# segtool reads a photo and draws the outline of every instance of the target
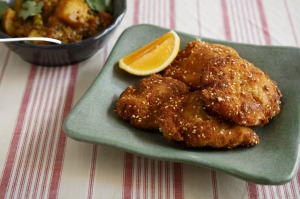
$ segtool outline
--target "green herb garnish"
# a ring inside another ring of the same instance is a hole
[[[20,12],[19,13],[19,17],[22,17],[24,20],[31,16],[35,16],[41,13],[43,5],[43,2],[39,2],[37,3],[34,1],[25,1],[22,6],[22,8]]]

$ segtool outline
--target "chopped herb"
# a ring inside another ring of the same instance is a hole
[[[9,6],[9,4],[8,3],[4,1],[0,1],[0,19],[1,21],[4,10],[8,8]]]
[[[90,8],[91,9],[95,11],[108,11],[110,10],[111,2],[110,0],[86,0],[86,1]]]
[[[34,1],[25,1],[22,6],[22,10],[19,13],[19,17],[22,17],[24,20],[31,16],[36,16],[36,15],[41,13],[43,5],[43,2],[39,2],[37,3]]]

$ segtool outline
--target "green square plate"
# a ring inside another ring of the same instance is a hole
[[[222,171],[245,180],[261,184],[282,184],[292,180],[298,171],[299,155],[299,128],[300,94],[299,90],[300,80],[300,49],[288,47],[262,46],[234,43],[203,38],[204,41],[224,44],[235,48],[239,54],[269,74],[272,79],[276,81],[283,94],[281,113],[263,127],[257,127],[253,129],[259,134],[261,141],[259,145],[251,148],[239,148],[231,150],[191,149],[186,149],[166,140],[160,133],[143,131],[135,128],[119,118],[114,111],[116,102],[120,94],[127,86],[136,84],[141,78],[128,74],[117,67],[117,62],[122,57],[160,36],[170,30],[151,25],[137,25],[129,28],[123,32],[112,51],[105,65],[96,79],[86,93],[73,108],[65,121],[64,128],[68,136],[79,141],[109,145],[123,150],[150,158],[191,164]],[[178,33],[181,39],[181,48],[185,47],[186,43],[199,37],[182,33]]]

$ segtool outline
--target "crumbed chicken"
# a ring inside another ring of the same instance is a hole
[[[188,87],[183,83],[175,79],[168,77],[163,77],[159,75],[154,74],[149,77],[145,78],[140,81],[138,86],[130,86],[126,88],[120,96],[117,103],[116,110],[118,115],[124,119],[128,121],[134,126],[138,128],[145,129],[154,129],[158,130],[157,117],[158,119],[158,113],[161,105],[169,101],[171,97],[184,93],[188,92]]]
[[[161,108],[159,123],[160,130],[167,139],[180,142],[189,147],[202,147],[206,146],[216,148],[233,148],[239,146],[253,146],[259,143],[259,138],[255,132],[251,128],[223,121],[214,115],[208,113],[202,105],[200,91],[185,93],[180,96],[176,96]]]
[[[280,106],[282,94],[274,81],[264,72],[243,58],[229,56],[224,58],[217,58],[211,59],[202,71],[200,80],[201,90],[201,95],[205,106],[222,117],[241,125],[250,126],[261,126],[269,122],[269,120],[280,112]]]
[[[179,52],[175,59],[161,74],[164,76],[172,77],[179,80],[183,82],[193,90],[200,89],[200,78],[203,68],[211,58],[220,57],[225,57],[229,55],[236,57],[238,57],[238,53],[234,49],[230,47],[218,44],[212,44],[208,43],[198,40],[190,41],[183,50]]]

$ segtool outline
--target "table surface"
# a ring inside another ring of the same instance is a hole
[[[32,65],[24,61],[4,45],[0,44],[0,182],[0,198],[215,198],[300,198],[300,173],[289,183],[276,186],[259,185],[236,178],[221,172],[195,166],[146,158],[132,154],[107,146],[90,144],[76,141],[67,137],[62,128],[63,122],[72,107],[85,92],[99,73],[116,41],[122,32],[127,28],[135,24],[151,24],[209,38],[262,45],[274,45],[300,47],[300,0],[200,0],[128,0],[125,18],[106,46],[100,50],[91,58],[83,62],[70,66],[51,68]]]

